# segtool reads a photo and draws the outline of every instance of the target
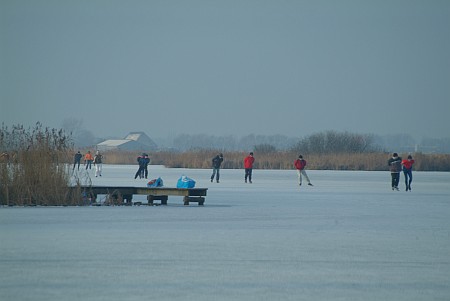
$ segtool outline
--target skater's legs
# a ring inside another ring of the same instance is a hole
[[[308,183],[311,183],[309,178],[305,170],[301,170],[301,174],[304,176]]]
[[[96,169],[95,174],[96,178],[98,176],[101,176],[102,170],[102,164],[100,163],[96,163],[98,164],[95,164]]]
[[[247,182],[247,178],[251,183],[252,179],[252,169],[250,168],[246,168],[245,171],[245,182]]]

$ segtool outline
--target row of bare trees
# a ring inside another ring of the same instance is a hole
[[[373,145],[374,136],[369,134],[358,134],[347,132],[326,131],[310,135],[302,139],[292,148],[293,150],[307,154],[339,154],[346,153],[350,154],[361,153],[366,153],[380,151]]]

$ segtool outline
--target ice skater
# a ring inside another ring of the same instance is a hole
[[[305,170],[306,164],[307,164],[306,160],[304,160],[302,155],[299,155],[298,159],[295,160],[294,165],[297,171],[298,177],[299,186],[303,185],[302,184],[302,176],[304,176],[309,186],[313,186]]]
[[[84,162],[86,166],[86,171],[88,168],[91,169],[93,160],[94,159],[90,151],[89,151],[85,154],[84,161]]]
[[[137,157],[138,169],[138,170],[135,175],[134,179],[136,179],[139,175],[139,178],[142,178],[143,176],[143,167],[142,169],[143,161],[143,156],[144,158],[143,154]]]
[[[145,154],[143,154],[137,158],[138,163],[139,167],[135,175],[134,179],[137,179],[137,177],[142,178],[144,178],[145,172],[144,173],[147,164],[146,163]]]
[[[77,164],[78,165],[78,169],[77,167],[78,171],[80,166],[81,160],[81,159],[83,156],[80,152],[79,150],[74,156],[74,159],[73,172]]]
[[[397,153],[393,153],[393,157],[388,160],[388,166],[390,167],[391,177],[391,182],[392,190],[399,190],[398,185],[400,178],[400,172],[402,168],[401,166],[402,158],[398,156],[398,154]]]
[[[406,191],[411,191],[412,173],[412,167],[415,162],[412,157],[411,155],[408,155],[407,159],[402,160],[402,162],[401,162],[404,175],[405,179]]]
[[[216,178],[216,182],[219,183],[220,173],[220,168],[223,161],[223,155],[224,154],[220,153],[213,158],[212,161],[213,172],[211,176],[211,181],[212,183],[215,176]]]
[[[95,168],[96,168],[95,173],[95,177],[102,176],[102,164],[103,156],[99,153],[101,152],[97,151],[93,161]]]
[[[148,166],[150,163],[150,159],[148,155],[149,154],[144,153],[144,159],[143,157],[144,163],[143,176],[144,176],[146,180],[148,177]]]
[[[253,165],[255,160],[253,156],[253,152],[250,152],[248,156],[244,158],[245,179],[245,183],[247,183],[247,178],[250,184],[251,182],[252,184],[252,173]]]

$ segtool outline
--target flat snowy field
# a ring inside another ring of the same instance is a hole
[[[174,187],[179,176],[183,174],[197,180],[197,187],[209,187],[205,206],[183,206],[181,197],[169,197],[168,206],[99,207],[0,207],[0,300],[273,300],[450,300],[450,173],[415,172],[411,192],[405,192],[402,174],[399,192],[390,190],[390,172],[307,171],[315,187],[298,186],[295,171],[267,170],[253,170],[253,184],[244,184],[244,170],[222,170],[220,184],[209,182],[211,170],[166,169],[160,166],[150,166],[149,180],[161,176],[166,186]],[[137,166],[103,165],[103,177],[96,178],[90,173],[94,185],[145,186],[148,180],[133,179]],[[136,196],[134,200],[146,200]]]

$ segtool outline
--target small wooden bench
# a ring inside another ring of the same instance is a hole
[[[196,202],[199,205],[204,205],[206,194],[207,196],[207,188],[176,188],[160,187],[156,188],[142,187],[125,187],[103,186],[79,186],[80,189],[83,196],[92,200],[93,204],[96,203],[97,195],[102,194],[107,195],[112,206],[113,205],[145,205],[141,202],[132,202],[133,195],[147,195],[148,205],[155,205],[154,200],[159,200],[161,205],[167,205],[168,196],[183,196],[184,205],[188,205],[192,202]],[[73,191],[79,187],[72,187]]]

